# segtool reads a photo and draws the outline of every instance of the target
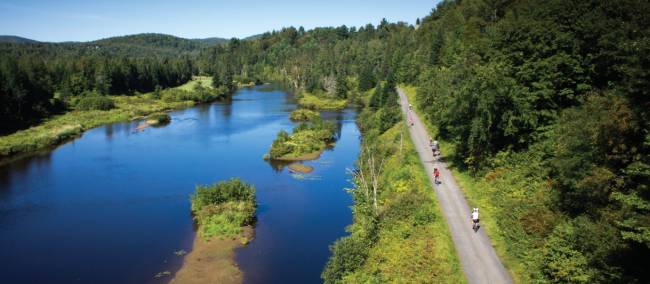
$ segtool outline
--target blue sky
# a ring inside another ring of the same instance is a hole
[[[147,32],[164,33],[188,38],[221,37],[244,37],[288,26],[303,26],[307,29],[324,26],[360,26],[369,23],[377,24],[384,17],[392,22],[399,21],[414,23],[416,18],[426,16],[439,0],[333,0],[311,1],[281,0],[272,1],[254,0],[229,1],[219,0],[208,1],[128,0],[99,1],[85,0],[56,1],[50,0],[0,0],[0,34],[21,36],[41,41],[85,41],[114,36]]]

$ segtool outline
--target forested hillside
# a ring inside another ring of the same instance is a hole
[[[181,85],[191,79],[192,75],[198,73],[193,62],[200,49],[209,45],[170,36],[153,34],[126,36],[85,43],[0,43],[0,122],[0,134],[6,134],[36,123],[41,119],[66,110],[66,98],[79,96],[112,95],[120,95],[152,91],[157,88],[163,88]]]
[[[467,192],[470,199],[487,207],[498,227],[491,232],[512,259],[512,265],[524,281],[584,283],[648,282],[648,272],[643,270],[642,259],[650,253],[649,198],[650,173],[649,72],[650,31],[649,26],[650,4],[646,1],[464,1],[443,3],[427,18],[417,32],[418,52],[429,58],[418,76],[418,102],[442,138],[455,145],[455,164],[465,170],[476,182]]]
[[[488,232],[517,280],[524,282],[582,283],[644,283],[650,281],[644,258],[650,254],[650,132],[650,56],[650,2],[638,0],[608,1],[552,0],[466,0],[444,1],[414,25],[381,21],[377,26],[317,28],[312,30],[291,27],[243,40],[233,39],[224,44],[195,49],[192,43],[173,44],[175,52],[139,52],[148,45],[142,42],[126,48],[119,40],[100,49],[86,44],[72,47],[64,44],[0,44],[0,109],[3,132],[13,131],[57,110],[57,98],[93,91],[109,94],[120,94],[182,84],[194,74],[212,75],[214,85],[231,85],[233,81],[279,81],[298,93],[308,92],[321,97],[338,97],[377,110],[371,117],[362,117],[364,130],[388,139],[395,133],[383,135],[400,119],[399,111],[389,105],[397,98],[391,88],[397,83],[412,85],[417,89],[417,105],[443,142],[446,158],[452,160],[469,201],[480,207],[491,225]],[[333,273],[330,266],[323,277],[334,282],[343,279],[388,279],[389,271],[363,265],[368,259],[379,265],[383,262],[368,253],[380,238],[375,235],[372,243],[352,244],[346,241],[334,248],[340,262]],[[355,227],[389,231],[394,224],[376,211],[368,213],[373,218],[356,218]],[[395,184],[381,182],[379,191],[394,192]],[[393,195],[378,195],[380,205]],[[386,156],[395,158],[393,148]]]
[[[199,65],[213,73],[225,70],[239,76],[284,80],[294,89],[336,95],[336,84],[349,84],[352,90],[366,90],[391,75],[399,82],[418,86],[417,100],[431,124],[437,128],[440,138],[453,146],[449,154],[462,174],[467,176],[467,194],[471,201],[484,206],[497,227],[490,231],[518,279],[527,282],[648,282],[642,263],[650,247],[648,188],[650,173],[648,154],[650,144],[648,109],[650,32],[646,18],[650,13],[650,5],[644,1],[603,2],[599,1],[477,1],[445,1],[423,19],[418,27],[382,22],[378,26],[326,28],[307,31],[291,28],[264,34],[256,40],[248,42],[234,41],[206,52],[200,58]]]

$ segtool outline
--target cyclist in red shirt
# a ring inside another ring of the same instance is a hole
[[[435,167],[433,172],[434,176],[434,182],[437,184],[439,184],[439,179],[440,173],[438,169],[436,168]]]

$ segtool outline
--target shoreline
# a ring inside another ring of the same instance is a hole
[[[244,246],[254,238],[254,230],[253,226],[249,225],[244,227],[242,233],[234,237],[226,238],[214,237],[208,240],[200,236],[197,230],[191,251],[184,256],[181,266],[175,273],[173,277],[168,283],[181,284],[219,283],[222,284],[234,284],[243,283],[243,273],[239,268],[235,260],[235,250]],[[241,241],[245,238],[245,242]]]
[[[0,137],[0,165],[2,165],[46,151],[50,151],[82,136],[84,132],[99,127],[117,123],[122,123],[142,120],[148,126],[152,125],[146,122],[148,115],[159,112],[171,112],[191,108],[199,105],[212,103],[220,100],[219,98],[210,101],[200,102],[189,100],[167,102],[160,100],[152,100],[147,98],[145,94],[134,96],[112,96],[116,103],[117,108],[106,111],[100,111],[96,110],[86,111],[73,110],[47,119],[37,125]],[[75,126],[72,132],[68,130],[71,126]],[[145,128],[138,128],[133,131],[139,131]],[[185,84],[192,84],[193,80]],[[182,88],[183,85],[173,88]]]

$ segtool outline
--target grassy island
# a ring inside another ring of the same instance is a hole
[[[293,111],[292,111],[290,115],[290,119],[295,122],[301,121],[299,122],[309,121],[314,119],[321,116],[320,115],[317,111],[315,111],[307,109],[297,109]]]
[[[147,118],[146,123],[150,125],[155,125],[153,126],[168,124],[171,120],[171,116],[168,114],[164,112],[157,112],[159,113],[154,113],[149,115]]]
[[[318,117],[306,122],[304,122],[294,128],[292,133],[290,134],[283,130],[278,133],[276,138],[273,142],[268,156],[270,159],[292,161],[317,159],[324,150],[335,141],[335,131],[336,127],[333,122],[325,121]]]
[[[198,235],[195,239],[192,250],[184,259],[182,267],[175,275],[171,283],[241,283],[243,279],[243,274],[236,265],[234,259],[234,250],[248,242],[252,236],[252,229],[250,225],[253,223],[256,206],[255,190],[254,186],[236,178],[209,185],[200,185],[196,187],[196,191],[191,197],[191,210],[199,226]]]
[[[209,238],[213,236],[230,237],[236,236],[242,232],[242,227],[251,224],[253,220],[256,205],[255,196],[255,189],[253,186],[235,178],[230,180],[204,186],[200,185],[196,187],[196,192],[191,196],[192,207],[192,211],[199,226],[200,235],[205,238]]]

